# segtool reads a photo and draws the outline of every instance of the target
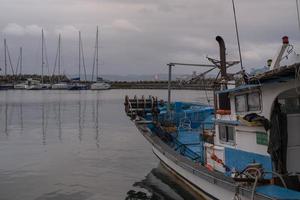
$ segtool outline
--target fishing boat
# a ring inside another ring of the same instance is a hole
[[[221,76],[214,92],[214,106],[199,103],[177,102],[171,102],[171,90],[169,90],[168,101],[160,100],[154,97],[144,98],[133,98],[125,97],[125,111],[145,138],[152,144],[153,153],[158,157],[162,164],[176,176],[206,199],[243,200],[300,199],[300,137],[299,133],[300,125],[300,62],[290,63],[286,65],[281,65],[282,58],[288,53],[290,45],[287,37],[283,37],[283,42],[279,52],[269,67],[267,71],[250,76],[245,76],[245,71],[241,72],[243,77],[240,85],[228,87],[229,81],[229,76],[226,70],[229,65],[226,61],[225,44],[222,38],[218,36],[217,40],[220,47],[220,60],[215,62],[215,67],[219,68]],[[169,63],[169,75],[175,63]]]
[[[96,82],[92,84],[91,83],[90,89],[93,90],[105,90],[110,89],[111,85],[103,80],[103,78],[99,77],[99,31],[97,26],[96,36],[95,49],[95,53],[93,65],[93,73],[92,80],[93,82],[94,74],[94,69],[96,66]]]

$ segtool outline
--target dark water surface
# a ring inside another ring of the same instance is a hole
[[[23,91],[0,91],[0,200],[109,200],[128,199],[139,196],[139,199],[193,199],[192,194],[183,187],[179,186],[171,175],[158,164],[159,162],[152,152],[151,147],[125,115],[123,105],[124,95],[156,95],[165,99],[167,92],[162,90],[120,90],[98,91]],[[206,93],[199,91],[174,91],[173,95],[175,99],[205,102]]]

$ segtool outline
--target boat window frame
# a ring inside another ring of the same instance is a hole
[[[235,111],[236,113],[240,113],[257,112],[261,112],[262,110],[262,99],[261,90],[252,90],[254,91],[241,92],[234,95],[234,99]],[[257,109],[253,110],[255,109],[250,109],[249,104],[249,95],[257,93],[258,95],[259,104]],[[245,110],[243,111],[238,111],[237,108],[237,97],[240,96],[245,96]]]
[[[230,125],[220,124],[218,126],[219,135],[219,139],[220,143],[225,144],[234,145],[236,141],[235,127]],[[221,127],[224,128],[225,128],[225,136],[224,138],[224,134],[222,134]],[[230,132],[232,135],[232,137],[229,136]],[[230,128],[233,131],[229,131]],[[230,139],[231,138],[233,139]]]

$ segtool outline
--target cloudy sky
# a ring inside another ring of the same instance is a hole
[[[14,67],[17,62],[19,47],[23,46],[23,68],[26,73],[41,73],[41,28],[46,31],[46,42],[49,72],[53,71],[58,33],[62,33],[62,54],[63,71],[67,74],[76,74],[78,70],[78,30],[81,30],[86,64],[88,73],[91,72],[94,48],[96,25],[100,30],[100,73],[105,74],[115,74],[119,75],[136,74],[147,74],[166,73],[166,62],[207,63],[206,56],[218,58],[218,46],[215,40],[216,35],[222,35],[227,45],[228,59],[237,60],[238,56],[231,0],[0,0],[0,20],[1,40],[6,38]],[[297,20],[296,0],[237,0],[236,4],[240,34],[243,61],[247,69],[264,65],[266,60],[273,57],[279,47],[282,35],[289,35],[291,44],[300,44],[300,35]],[[0,66],[4,65],[3,47],[0,47]],[[183,73],[193,69],[181,69],[176,69],[176,73]]]

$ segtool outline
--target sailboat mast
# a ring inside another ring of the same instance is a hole
[[[7,75],[7,48],[6,45],[7,47],[6,40],[7,39],[4,39],[4,53],[5,65],[4,74]]]
[[[44,70],[44,32],[42,28],[42,74],[41,79],[42,85],[44,82],[43,78]]]
[[[79,60],[79,80],[80,82],[81,68],[81,33],[79,30],[79,56],[78,54]]]
[[[20,47],[20,73],[18,74],[22,75],[22,47]],[[17,72],[16,71],[16,73],[17,73]]]
[[[98,80],[98,76],[99,76],[98,71],[99,69],[98,70],[99,64],[98,60],[99,54],[99,43],[98,45],[99,39],[99,33],[98,26],[97,26],[96,41],[96,81]]]
[[[60,78],[61,72],[61,34],[59,34],[58,49],[58,74]]]

